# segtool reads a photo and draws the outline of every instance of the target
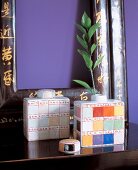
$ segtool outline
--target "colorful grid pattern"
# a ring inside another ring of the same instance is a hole
[[[24,100],[23,113],[24,134],[28,140],[29,141],[41,140],[52,139],[64,138],[68,138],[70,134],[70,102],[69,98],[65,97],[54,97],[56,98],[44,99],[40,99],[36,98],[30,99],[32,98],[25,98]]]
[[[74,104],[74,137],[80,140],[81,142],[81,146],[84,147],[89,147],[111,145],[119,144],[123,144],[124,142],[124,102],[116,100],[112,100],[108,99],[110,100],[104,103],[98,103],[91,101],[92,102],[80,101],[75,101]],[[77,126],[80,125],[80,127]]]

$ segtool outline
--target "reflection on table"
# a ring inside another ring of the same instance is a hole
[[[13,160],[30,159],[47,158],[52,157],[50,158],[57,157],[75,156],[77,155],[81,156],[82,155],[91,155],[104,153],[109,152],[116,152],[120,151],[133,150],[138,149],[138,137],[137,139],[138,133],[138,125],[130,123],[128,127],[130,128],[126,128],[125,141],[126,142],[122,145],[114,145],[102,147],[88,148],[81,148],[80,153],[78,153],[70,155],[63,153],[58,150],[59,142],[61,140],[55,139],[51,140],[33,141],[28,142],[21,132],[14,134],[15,135],[8,133],[7,136],[5,132],[1,132],[0,151],[0,160],[2,161]]]

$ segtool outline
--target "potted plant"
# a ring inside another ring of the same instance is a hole
[[[72,80],[75,82],[84,87],[93,95],[94,95],[99,93],[95,86],[94,74],[93,73],[96,67],[102,62],[103,56],[101,55],[99,55],[95,62],[93,56],[93,54],[96,49],[97,45],[97,44],[92,41],[92,39],[96,31],[100,26],[100,23],[98,22],[92,25],[91,19],[87,14],[84,10],[84,12],[81,19],[81,23],[76,25],[78,26],[77,27],[81,33],[81,36],[77,35],[77,39],[79,43],[82,47],[82,49],[77,49],[78,53],[83,57],[85,64],[89,71],[91,75],[91,79],[92,85],[90,85],[84,81],[80,80]]]

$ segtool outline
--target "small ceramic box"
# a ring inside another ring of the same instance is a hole
[[[57,97],[49,95],[45,95],[44,96],[42,92],[42,99],[40,94],[40,99],[39,97],[33,98],[24,98],[23,107],[23,122],[24,134],[28,141],[45,140],[49,139],[53,139],[68,138],[69,136],[70,130],[69,126],[70,122],[70,102],[69,98],[65,97]]]
[[[74,138],[78,139],[81,143],[81,147],[90,147],[105,146],[117,144],[123,144],[124,142],[124,102],[118,100],[114,100],[110,99],[104,102],[88,101],[75,101],[74,104]]]

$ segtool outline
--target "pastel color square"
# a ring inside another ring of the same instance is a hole
[[[93,125],[92,127],[92,121],[88,122],[82,122],[82,131],[92,131],[93,129],[92,130]]]
[[[49,130],[49,139],[52,139],[59,138],[59,128],[54,127],[50,127]]]
[[[48,101],[42,101],[44,100],[41,101],[40,99],[39,104],[38,113],[41,114],[48,114]]]
[[[93,136],[91,135],[83,135],[82,138],[82,146],[92,146],[93,144]]]
[[[68,104],[61,104],[59,105],[60,113],[69,113],[69,110],[70,108]]]
[[[39,120],[37,119],[29,119],[28,124],[28,128],[33,127],[34,128],[38,128],[39,126]]]
[[[30,133],[26,135],[29,137],[26,137],[30,139],[30,141],[34,141],[39,139],[40,137],[38,132],[36,131],[34,132],[28,132]]]
[[[113,144],[114,142],[114,135],[112,134],[104,134],[104,142],[102,143],[107,144]]]
[[[114,116],[114,106],[106,106],[104,107],[103,108],[103,116],[105,117],[109,117]]]
[[[124,142],[124,130],[121,131],[117,132],[119,131],[115,132],[114,133],[114,144],[123,144]]]
[[[49,139],[49,130],[47,129],[44,130],[39,132],[39,139],[43,140],[44,139]]]
[[[38,112],[38,105],[29,105],[28,108],[28,114],[29,114],[32,115],[30,114],[35,115],[36,114],[37,116]],[[28,102],[28,104],[29,104],[29,103]]]
[[[103,120],[94,120],[93,123],[93,130],[95,131],[99,131],[103,130]]]
[[[53,117],[49,117],[49,126],[58,126],[60,121],[59,122],[59,117],[57,116],[51,116]]]
[[[114,120],[104,120],[104,130],[113,130],[114,128]]]
[[[114,109],[114,115],[117,116],[124,116],[124,106],[115,106]]]
[[[49,109],[48,107],[49,111],[49,114],[59,114],[59,105],[54,104],[53,106],[53,104],[49,104]]]
[[[114,122],[114,130],[119,130],[124,128],[124,120],[120,119],[115,119]]]
[[[93,135],[93,144],[96,145],[102,145],[103,143],[103,135]]]
[[[93,116],[92,112],[92,108],[90,106],[89,108],[83,107],[82,112],[83,119],[86,118],[92,118]]]
[[[94,107],[93,110],[93,117],[103,117],[103,107]]]
[[[69,124],[69,116],[60,116],[60,125],[63,126],[67,126],[65,125]]]
[[[49,117],[42,115],[44,116],[41,116],[40,120],[39,118],[39,126],[42,127],[48,127],[49,125]]]

